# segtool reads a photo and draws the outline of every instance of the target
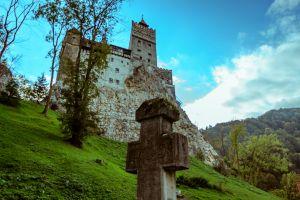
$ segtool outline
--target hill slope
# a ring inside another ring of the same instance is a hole
[[[50,112],[48,117],[43,117],[40,113],[42,109],[40,106],[29,103],[23,103],[20,108],[12,108],[0,105],[0,199],[119,199],[134,199],[136,190],[136,176],[124,172],[126,149],[126,144],[113,141],[107,139],[94,136],[87,139],[84,145],[83,149],[77,149],[63,141],[63,137],[60,132],[59,125],[54,112]],[[189,177],[203,177],[211,184],[223,189],[222,190],[197,188],[199,189],[194,189],[184,186],[179,187],[184,195],[189,199],[277,199],[277,198],[246,183],[234,178],[228,178],[224,177],[198,160],[191,158],[190,169],[177,174]]]
[[[228,135],[230,131],[231,126],[235,124],[243,122],[247,129],[248,135],[259,135],[274,132],[278,135],[281,140],[290,151],[290,157],[294,165],[295,171],[300,171],[300,108],[291,108],[287,109],[272,110],[267,112],[261,116],[257,118],[251,118],[243,120],[238,120],[225,123],[220,123],[215,126],[202,131],[206,138],[214,147],[217,150],[223,155],[222,149],[220,145],[221,137],[224,137],[225,152],[229,145],[230,145]]]

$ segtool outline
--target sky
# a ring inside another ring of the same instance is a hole
[[[175,85],[177,98],[183,103],[183,107],[193,123],[202,128],[222,122],[258,116],[271,109],[294,107],[300,107],[300,11],[300,0],[253,0],[249,1],[233,0],[222,1],[215,0],[128,0],[121,7],[119,16],[120,22],[116,27],[113,36],[109,39],[112,44],[128,48],[131,26],[131,20],[139,21],[143,15],[146,22],[157,31],[157,40],[158,62],[159,67],[173,70],[173,78]],[[22,55],[15,65],[15,72],[25,74],[28,79],[35,80],[42,72],[49,73],[50,60],[45,57],[50,47],[44,39],[49,27],[44,21],[27,21],[20,33],[18,41],[10,50],[9,55]],[[5,4],[4,0],[0,0],[0,4]]]

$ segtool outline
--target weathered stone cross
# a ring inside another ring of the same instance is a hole
[[[156,98],[143,103],[136,112],[136,120],[141,123],[140,140],[128,144],[127,160],[126,165],[126,171],[138,175],[137,200],[176,200],[176,179],[175,172],[179,170],[188,169],[188,144],[186,136],[176,133],[172,133],[172,123],[179,119],[179,112],[175,106],[164,99],[160,98]]]

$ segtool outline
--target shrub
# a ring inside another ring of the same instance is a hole
[[[204,161],[205,158],[203,153],[202,150],[198,150],[195,156],[198,160]]]

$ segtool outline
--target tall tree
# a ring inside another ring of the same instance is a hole
[[[246,135],[246,129],[244,125],[242,124],[237,124],[233,126],[232,125],[230,132],[230,137],[231,145],[233,152],[233,167],[235,167],[236,165],[238,172],[239,170],[239,140],[242,136]]]
[[[70,143],[81,148],[83,138],[87,135],[89,128],[96,128],[97,122],[94,112],[91,107],[92,102],[98,91],[96,84],[98,80],[100,71],[107,67],[107,56],[110,51],[109,47],[105,42],[99,43],[99,41],[110,32],[117,21],[116,14],[123,0],[66,0],[67,7],[72,19],[71,24],[78,30],[79,40],[79,45],[75,61],[69,60],[65,60],[65,65],[69,65],[64,72],[67,75],[63,82],[64,87],[62,91],[62,95],[64,102],[65,111],[62,115],[61,119],[64,132],[71,136]],[[82,49],[84,44],[88,45],[89,53],[83,57]]]
[[[244,179],[256,186],[265,187],[261,183],[268,181],[271,185],[271,179],[266,180],[267,175],[272,175],[279,180],[277,184],[280,182],[281,175],[287,172],[289,164],[288,157],[288,151],[283,145],[275,134],[271,134],[269,135],[265,135],[253,136],[248,139],[242,143],[239,149],[239,159],[241,166],[240,170],[240,174],[242,174]],[[268,186],[270,188],[262,188],[265,189],[273,189]]]
[[[44,101],[47,95],[47,82],[44,74],[43,72],[41,76],[36,79],[38,80],[34,83],[33,90],[34,98],[39,105],[42,101]]]
[[[35,12],[35,19],[41,18],[47,21],[50,27],[50,30],[45,39],[47,42],[51,43],[51,49],[48,53],[48,57],[52,58],[51,59],[50,72],[51,73],[49,87],[48,95],[46,101],[43,112],[42,113],[46,115],[47,114],[51,99],[53,92],[54,73],[58,65],[58,58],[61,47],[62,38],[66,31],[69,27],[70,21],[70,16],[67,9],[64,1],[60,0],[47,0],[42,4],[40,4],[38,8]]]
[[[11,45],[15,42],[16,38],[17,35],[24,23],[33,9],[35,4],[34,0],[30,1],[30,3],[23,5],[21,4],[20,0],[10,0],[10,3],[9,3],[7,8],[5,8],[3,14],[0,14],[0,62],[1,64],[4,59],[5,54]]]

